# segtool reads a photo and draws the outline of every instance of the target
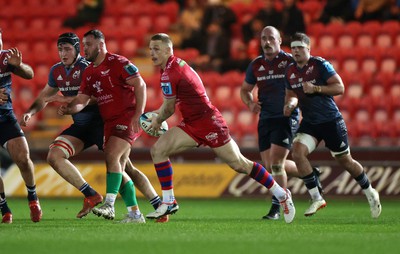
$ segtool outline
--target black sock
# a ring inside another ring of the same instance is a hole
[[[0,208],[2,215],[3,215],[8,212],[11,213],[11,211],[8,206],[7,203],[5,196],[5,193],[0,193]]]
[[[370,183],[368,177],[365,173],[366,172],[362,172],[360,175],[355,178],[354,178],[358,183],[362,189],[367,189],[370,185]]]
[[[152,205],[155,210],[160,206],[162,202],[159,196],[157,196],[155,197],[149,201],[151,205]]]
[[[278,199],[274,196],[272,196],[272,204],[273,208],[278,209],[279,211],[280,207],[280,203]]]
[[[306,176],[301,178],[304,182],[308,190],[315,188],[317,185],[316,178],[314,172],[312,172],[312,173]]]
[[[28,199],[28,201],[33,201],[38,200],[37,194],[36,191],[36,185],[32,186],[28,186],[26,185],[28,193],[27,197]]]
[[[80,190],[82,194],[83,193],[85,197],[92,196],[93,196],[97,193],[96,192],[86,181],[79,189],[79,192]]]

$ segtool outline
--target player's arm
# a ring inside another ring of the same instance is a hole
[[[0,105],[1,105],[5,104],[8,100],[8,96],[6,92],[6,89],[4,88],[0,88]]]
[[[298,101],[298,100],[297,96],[294,91],[287,89],[286,88],[285,101],[283,112],[285,116],[290,116],[293,110],[297,107]]]
[[[344,93],[344,86],[343,82],[341,78],[338,74],[334,74],[334,75],[330,77],[327,81],[327,85],[323,86],[317,85],[318,84],[313,84],[310,82],[304,82],[303,85],[303,89],[304,93],[309,94],[323,94],[333,96],[340,95]]]
[[[163,103],[159,109],[154,112],[158,113],[157,117],[152,118],[151,120],[151,124],[148,129],[152,129],[156,132],[158,131],[160,127],[162,122],[166,120],[171,116],[174,114],[175,110],[176,99],[175,97],[171,98],[166,98],[164,97]]]
[[[261,105],[260,102],[254,102],[253,94],[252,93],[254,86],[255,85],[251,85],[245,81],[242,84],[240,92],[241,99],[244,104],[248,107],[250,111],[255,113],[259,113],[261,109]]]
[[[135,113],[132,120],[132,124],[134,132],[139,132],[140,128],[139,121],[140,116],[144,113],[144,111],[146,104],[147,99],[146,88],[146,84],[140,76],[135,78],[127,80],[127,84],[128,84],[134,87],[136,103],[136,106]]]
[[[72,101],[72,102],[67,105],[63,105],[59,107],[58,112],[59,115],[75,114],[79,112],[85,108],[89,103],[91,98],[90,96],[82,93],[79,93]]]
[[[28,65],[22,62],[22,53],[16,48],[11,48],[7,54],[8,60],[8,64],[12,65],[14,68],[13,73],[16,75],[21,77],[25,79],[32,79],[34,76],[34,72],[32,68]]]
[[[32,116],[43,109],[47,104],[47,98],[48,98],[54,95],[58,92],[58,89],[52,87],[47,84],[46,85],[41,91],[38,96],[29,108],[23,115],[20,121],[20,125],[23,126],[27,126],[28,121],[30,120]]]

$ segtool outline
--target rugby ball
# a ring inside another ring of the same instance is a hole
[[[156,133],[149,129],[150,123],[151,125],[151,120],[152,118],[157,116],[158,114],[154,112],[146,112],[141,115],[139,120],[141,128],[149,135],[151,136],[158,137],[165,133],[168,129],[168,125],[166,121],[162,122],[162,123],[158,132]]]

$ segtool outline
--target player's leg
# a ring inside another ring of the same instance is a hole
[[[12,159],[16,164],[19,168],[23,179],[26,185],[28,194],[27,199],[28,197],[30,212],[31,220],[34,222],[39,222],[42,217],[42,212],[39,201],[36,191],[36,185],[34,175],[34,165],[30,157],[29,149],[28,144],[24,136],[20,136],[7,141],[6,147]]]
[[[100,194],[95,191],[85,180],[78,169],[75,166],[69,159],[69,158],[74,156],[80,153],[84,148],[84,142],[80,139],[76,137],[69,135],[61,135],[55,139],[49,147],[49,151],[47,157],[47,161],[52,168],[65,180],[72,185],[82,193],[85,197],[83,204],[83,208],[77,213],[77,218],[81,218],[85,216],[90,212],[93,207],[102,202],[103,198]]]
[[[197,146],[197,142],[185,132],[185,131],[178,127],[173,127],[160,137],[151,149],[151,155],[160,184],[162,191],[163,203],[156,211],[149,214],[146,217],[150,219],[157,219],[165,215],[174,213],[178,211],[179,207],[175,199],[172,178],[173,174],[172,165],[169,159],[169,155],[178,153]]]
[[[102,206],[93,208],[93,213],[99,216],[102,216],[107,219],[114,219],[115,215],[114,208],[115,201],[120,188],[123,177],[123,171],[126,165],[127,160],[130,152],[130,143],[123,139],[119,137],[115,136],[110,136],[107,142],[104,150],[106,163],[107,172],[106,181],[106,193],[105,202]]]
[[[161,203],[161,200],[154,188],[150,182],[146,175],[133,165],[130,159],[128,158],[126,165],[125,171],[132,180],[134,181],[136,188],[138,188],[149,201],[154,208],[156,210]]]
[[[123,220],[120,221],[120,223],[145,223],[145,219],[140,211],[136,196],[136,192],[134,184],[130,177],[128,176],[126,172],[123,173],[123,178],[119,192],[127,208],[128,212]]]
[[[362,190],[366,196],[369,203],[372,218],[377,218],[380,216],[382,208],[381,205],[378,191],[375,190],[370,183],[369,179],[362,166],[359,162],[353,159],[350,153],[345,155],[339,156],[334,157],[340,164],[340,165],[346,169],[358,183],[362,189]]]
[[[144,195],[149,201],[153,207],[155,211],[162,203],[161,199],[150,182],[146,175],[134,166],[129,158],[128,159],[126,166],[125,171],[128,175],[133,181],[135,185]],[[166,215],[156,220],[156,222],[163,223],[168,222],[170,216]]]
[[[2,216],[2,222],[0,223],[11,224],[12,222],[12,214],[10,209],[8,206],[7,201],[5,196],[5,192],[3,179],[0,174],[0,208]]]
[[[230,166],[231,168],[240,173],[246,174],[262,185],[270,190],[273,195],[277,197],[281,204],[284,210],[285,222],[290,223],[294,219],[295,213],[295,209],[289,192],[282,188],[279,184],[275,182],[273,178],[263,166],[256,162],[251,161],[242,155],[238,146],[232,138],[228,143],[220,147],[214,148],[213,149],[217,156]]]
[[[266,151],[261,152],[261,157],[263,161],[264,165],[270,168],[270,172],[272,172],[272,175],[275,180],[282,188],[287,189],[287,177],[286,172],[284,167],[284,163],[289,152],[289,150],[284,147],[275,144],[271,144],[271,148]],[[274,196],[272,196],[272,205],[268,213],[262,218],[266,219],[270,219],[275,220],[279,219],[280,215],[280,203],[278,199]]]
[[[314,214],[319,210],[326,206],[326,202],[321,195],[318,186],[318,180],[309,161],[307,157],[315,148],[317,144],[317,140],[313,136],[303,133],[298,133],[294,141],[292,151],[292,156],[297,166],[298,171],[301,179],[303,180],[312,200],[310,207],[305,211],[304,216],[310,216]]]

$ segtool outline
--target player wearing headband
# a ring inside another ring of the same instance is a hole
[[[286,73],[286,77],[287,85],[284,110],[284,115],[289,116],[298,105],[301,110],[303,118],[293,143],[292,156],[297,166],[299,173],[305,184],[312,199],[311,205],[305,212],[304,216],[310,216],[316,213],[320,209],[326,206],[326,203],[320,194],[317,187],[317,182],[308,159],[308,155],[313,152],[320,142],[324,141],[325,145],[330,151],[334,159],[357,181],[367,198],[370,206],[371,216],[374,218],[378,218],[381,212],[381,206],[378,192],[372,188],[369,180],[361,164],[352,158],[348,141],[348,135],[346,125],[333,97],[344,93],[344,85],[342,79],[336,72],[331,64],[321,57],[315,57],[310,55],[310,39],[306,34],[300,33],[296,33],[291,40],[291,50],[295,63],[290,65]]]

